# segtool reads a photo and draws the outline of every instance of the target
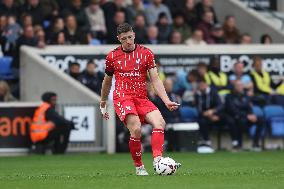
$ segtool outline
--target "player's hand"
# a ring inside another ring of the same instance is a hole
[[[108,120],[109,118],[109,113],[107,111],[106,101],[101,101],[100,104],[100,108],[102,115],[105,120]]]
[[[175,102],[169,101],[170,102],[166,102],[165,104],[167,108],[171,111],[177,110],[180,105],[181,104],[179,104]]]

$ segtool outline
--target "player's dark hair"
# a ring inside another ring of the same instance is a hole
[[[126,23],[124,23],[120,24],[117,28],[117,35],[121,35],[119,34],[124,33],[131,31],[133,31],[132,26],[130,24]]]

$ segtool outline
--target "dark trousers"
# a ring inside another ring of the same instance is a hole
[[[241,147],[242,147],[242,134],[244,131],[248,133],[249,128],[253,125],[255,124],[256,125],[256,129],[255,134],[253,137],[253,146],[259,146],[259,141],[261,133],[265,126],[265,121],[263,118],[259,117],[257,118],[257,122],[255,123],[252,122],[247,119],[246,117],[237,119],[230,115],[227,115],[226,119],[227,121],[227,123],[230,129],[230,132],[232,140],[234,140],[238,141],[238,146]]]
[[[209,133],[213,126],[217,125],[218,127],[220,126],[221,128],[221,121],[219,121],[214,122],[207,118],[208,117],[200,116],[198,120],[199,127],[199,131],[201,136],[204,141],[208,141],[209,139]],[[219,119],[221,120],[221,118]]]
[[[65,126],[56,126],[53,130],[49,131],[48,137],[44,140],[36,143],[36,147],[35,152],[39,154],[45,154],[45,151],[49,148],[51,148],[53,154],[63,154],[65,153],[69,142],[69,138],[71,129],[69,127]]]

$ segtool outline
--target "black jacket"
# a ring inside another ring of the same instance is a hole
[[[97,72],[93,75],[90,74],[85,71],[84,71],[79,78],[79,81],[87,87],[93,91],[100,95],[102,84],[104,78],[104,74],[100,72]]]
[[[250,99],[247,95],[243,94],[231,93],[233,94],[228,94],[226,97],[225,104],[226,102],[226,113],[231,116],[237,119],[246,119],[247,115],[253,113],[251,100]]]
[[[216,114],[218,114],[222,111],[223,107],[222,103],[221,102],[220,98],[216,90],[212,89],[213,88],[208,88],[206,92],[204,93],[199,92],[201,91],[197,91],[195,95],[195,99],[194,103],[198,111],[199,115],[202,115],[203,112],[208,110],[210,109],[214,109],[216,110]]]
[[[67,120],[62,116],[57,113],[54,108],[50,107],[51,108],[47,109],[46,114],[46,120],[48,121],[52,121],[55,125],[57,127],[67,127],[71,129],[75,128],[74,127],[74,123],[71,121]]]

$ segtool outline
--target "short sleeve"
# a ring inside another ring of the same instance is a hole
[[[105,73],[109,76],[113,76],[114,72],[114,68],[112,56],[113,54],[113,52],[112,52],[108,54],[106,58],[106,62],[105,65],[106,63]]]
[[[147,56],[147,70],[151,69],[155,67],[156,67],[155,59],[154,55],[152,51],[148,49]]]

